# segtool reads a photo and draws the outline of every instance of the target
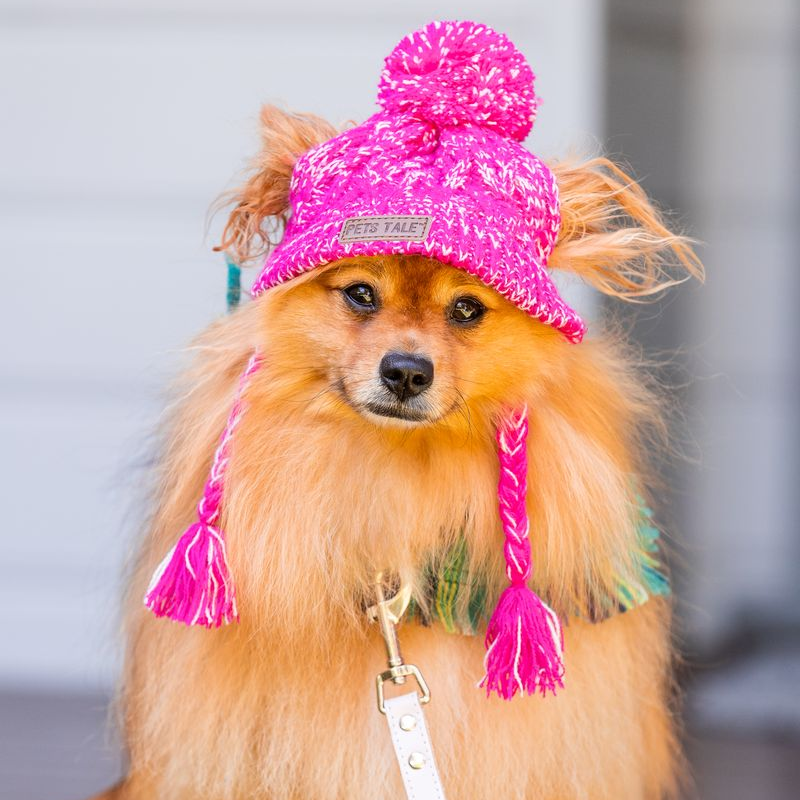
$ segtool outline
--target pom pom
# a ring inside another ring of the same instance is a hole
[[[386,59],[379,86],[378,102],[386,111],[409,114],[441,127],[473,125],[492,130],[503,136],[522,141],[528,134],[534,121],[538,100],[534,92],[534,75],[525,59],[506,36],[484,25],[468,21],[431,23],[402,40]]]
[[[198,522],[188,528],[154,573],[145,598],[145,605],[159,617],[165,617],[191,625],[215,627],[238,620],[234,591],[229,570],[224,540],[219,531],[209,524]]]
[[[549,691],[555,693],[557,687],[563,688],[563,635],[557,615],[524,583],[511,584],[503,593],[487,628],[485,665],[486,673],[480,684],[487,692],[487,696],[493,691],[503,698],[511,700],[518,691],[523,694],[533,694],[539,691],[543,696]]]

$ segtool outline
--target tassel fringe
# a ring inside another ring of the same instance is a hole
[[[195,523],[189,527],[156,570],[146,596],[145,603],[158,617],[165,617],[191,625],[201,625],[207,627],[216,627],[238,620],[234,588],[228,565],[224,539],[220,531],[207,524]]]
[[[493,691],[500,697],[510,700],[516,693],[529,694],[555,692],[557,688],[563,688],[563,634],[557,615],[525,584],[510,586],[503,592],[488,627],[486,638],[485,675],[480,684],[487,691],[487,696]]]
[[[255,352],[251,357],[239,383],[235,401],[219,444],[215,452],[210,474],[197,509],[198,520],[187,529],[156,570],[144,599],[145,605],[159,617],[164,617],[190,625],[216,627],[238,620],[234,583],[229,569],[224,531],[217,527],[223,494],[225,473],[228,466],[233,435],[244,413],[243,395],[251,377],[261,366],[261,357]]]
[[[479,685],[485,687],[488,695],[493,691],[504,699],[512,699],[517,692],[528,694],[554,692],[563,686],[563,634],[558,616],[526,585],[532,570],[528,519],[526,505],[527,481],[527,437],[528,431],[527,408],[508,413],[497,428],[498,457],[500,464],[498,491],[499,510],[505,538],[504,551],[510,585],[501,596],[488,625],[486,637],[485,675]]]

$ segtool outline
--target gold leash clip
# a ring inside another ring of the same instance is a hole
[[[413,677],[418,684],[421,704],[429,703],[430,697],[430,690],[419,669],[414,664],[405,664],[400,651],[396,627],[411,601],[411,585],[401,585],[398,591],[391,598],[386,599],[384,591],[384,572],[379,572],[376,577],[375,586],[377,603],[366,610],[371,621],[378,621],[385,644],[387,653],[388,669],[376,676],[376,685],[378,709],[382,714],[386,713],[384,698],[384,682],[391,681],[396,685],[403,685],[408,677]]]

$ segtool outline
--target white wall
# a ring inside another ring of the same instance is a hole
[[[598,0],[433,3],[416,0],[387,4],[309,0],[297,6],[244,0],[166,0],[0,1],[0,252],[3,258],[0,375],[0,433],[4,454],[0,472],[5,522],[0,547],[0,683],[91,687],[108,684],[114,674],[116,613],[122,564],[140,510],[130,507],[164,384],[174,352],[224,308],[225,273],[203,230],[209,203],[228,185],[255,145],[255,120],[260,102],[269,101],[321,114],[336,122],[370,115],[382,59],[402,36],[433,18],[480,18],[509,34],[531,61],[544,102],[529,146],[542,154],[555,154],[600,137],[602,5]]]

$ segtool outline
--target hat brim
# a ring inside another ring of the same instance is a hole
[[[564,302],[546,268],[537,261],[531,252],[535,247],[507,233],[503,225],[493,225],[490,230],[470,221],[481,218],[465,209],[451,207],[449,214],[441,215],[440,210],[419,208],[411,211],[383,213],[430,214],[433,218],[425,240],[400,240],[340,241],[340,232],[345,221],[352,216],[365,216],[363,212],[350,214],[340,212],[297,233],[291,233],[291,222],[283,239],[270,254],[252,289],[253,295],[259,295],[269,288],[281,284],[321,266],[346,258],[386,255],[417,255],[430,257],[471,274],[532,317],[556,329],[572,342],[581,342],[587,327],[577,313]],[[458,245],[453,244],[452,229],[454,212],[458,219]]]

